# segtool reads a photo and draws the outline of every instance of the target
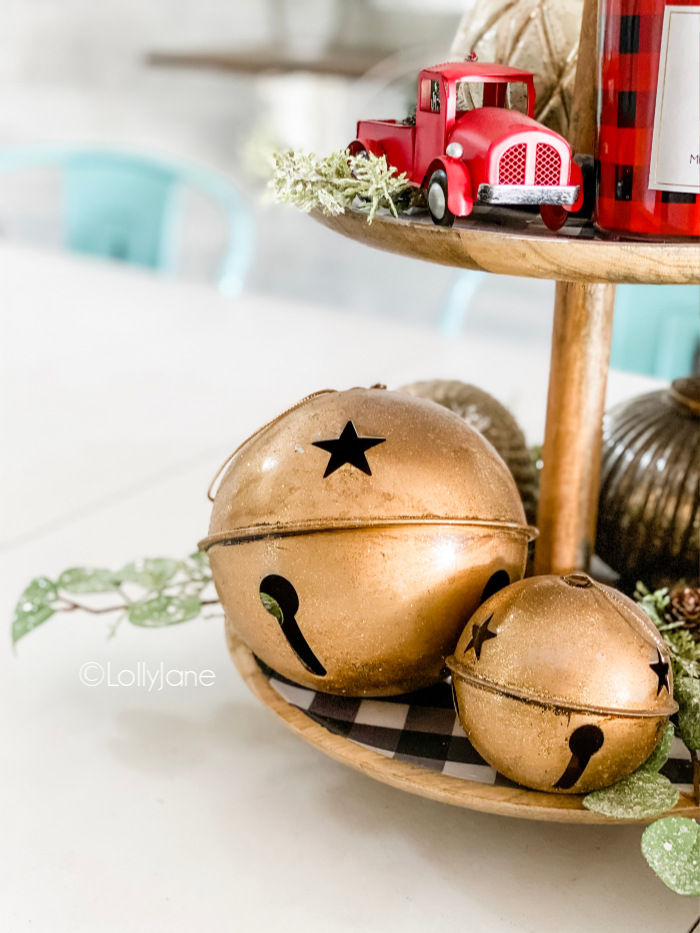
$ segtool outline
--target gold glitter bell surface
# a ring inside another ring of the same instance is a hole
[[[505,464],[487,442],[456,415],[431,402],[377,388],[315,394],[270,423],[240,447],[230,461],[215,497],[209,533],[199,546],[209,554],[213,576],[231,631],[235,631],[261,660],[292,681],[326,692],[362,696],[399,694],[439,680],[468,617],[493,590],[523,575],[532,529],[527,526],[517,488]]]
[[[492,596],[471,618],[452,657],[447,662],[452,672],[455,700],[464,731],[479,753],[503,775],[532,789],[563,793],[584,793],[611,785],[640,766],[656,747],[670,716],[679,708],[673,699],[673,686],[669,652],[654,626],[634,602],[612,588],[595,583],[586,574],[576,573],[564,577],[546,576],[519,581]]]

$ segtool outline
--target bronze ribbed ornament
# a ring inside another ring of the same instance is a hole
[[[642,396],[617,406],[605,415],[603,427],[603,453],[596,551],[617,573],[643,579],[648,583],[685,578],[689,581],[698,579],[700,558],[700,377],[677,379],[669,389]]]
[[[316,394],[269,424],[241,446],[229,462],[215,497],[209,535],[199,546],[209,554],[214,580],[230,626],[262,661],[289,679],[321,691],[361,696],[398,694],[426,686],[439,678],[469,615],[494,588],[522,576],[532,531],[527,525],[517,489],[507,468],[490,445],[455,414],[431,402],[377,388]]]
[[[546,576],[519,581],[492,596],[472,616],[449,662],[458,712],[467,737],[488,763],[510,779],[533,789],[562,793],[585,793],[614,783],[643,764],[658,742],[670,715],[676,712],[669,652],[654,626],[636,604],[616,590],[593,582],[586,574],[576,573],[564,577]]]

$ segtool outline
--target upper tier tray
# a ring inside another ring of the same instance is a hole
[[[554,234],[545,228],[539,216],[501,208],[476,207],[469,218],[457,220],[453,227],[440,227],[433,224],[427,212],[397,219],[383,211],[369,225],[366,212],[351,210],[337,216],[325,216],[319,208],[310,215],[321,224],[349,238],[386,251],[439,264],[500,274],[585,283],[700,284],[700,249],[697,243],[687,241],[665,243],[618,241],[601,238],[591,225],[569,220],[562,230]]]

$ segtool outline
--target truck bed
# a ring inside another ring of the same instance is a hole
[[[373,140],[381,144],[386,155],[388,164],[394,167],[400,172],[412,173],[415,135],[415,126],[399,123],[394,120],[364,120],[358,122],[357,133],[358,138],[363,139]]]

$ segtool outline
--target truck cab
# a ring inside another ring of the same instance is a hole
[[[543,219],[552,230],[562,226],[568,212],[579,209],[583,200],[581,176],[566,139],[534,120],[535,92],[532,74],[509,66],[468,62],[440,64],[419,72],[415,120],[370,120],[357,122],[357,136],[348,149],[355,155],[364,151],[386,156],[388,164],[407,175],[411,183],[427,189],[430,212],[435,223],[450,226],[456,216],[469,216],[475,202],[491,204],[540,204]]]

